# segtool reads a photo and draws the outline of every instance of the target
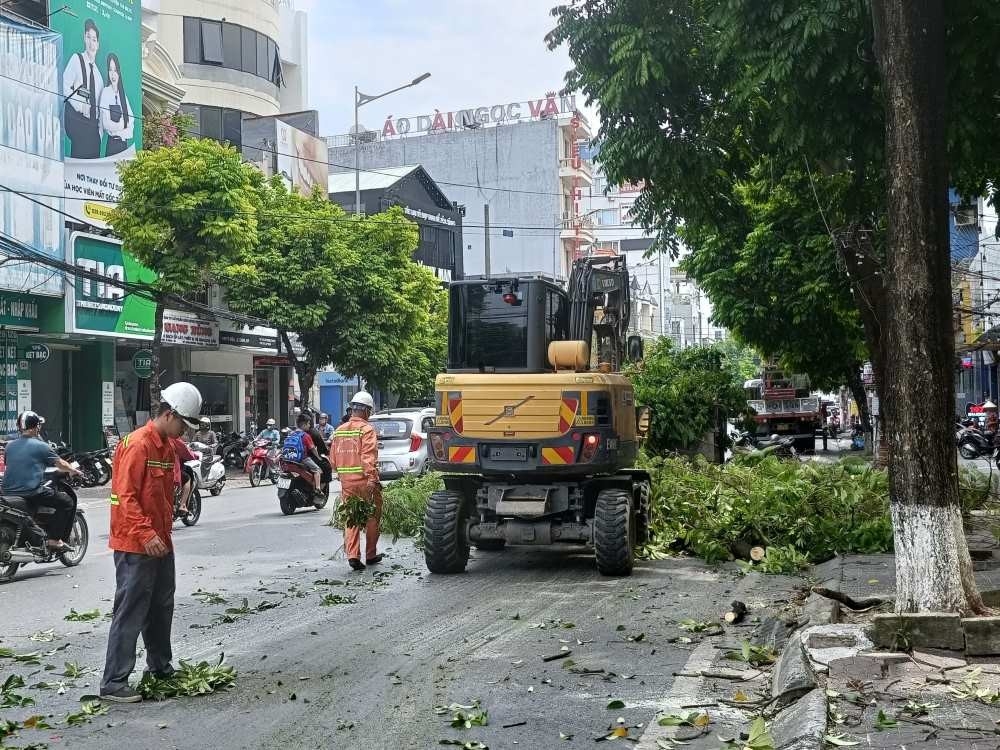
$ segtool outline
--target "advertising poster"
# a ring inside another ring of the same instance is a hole
[[[66,9],[51,16],[50,23],[54,30],[62,34],[62,53],[60,84],[63,125],[64,182],[66,211],[95,226],[105,228],[109,204],[116,201],[120,192],[116,162],[133,158],[141,143],[141,5],[139,0],[60,0]]]
[[[60,36],[50,31],[27,27],[0,18],[0,186],[0,238],[25,244],[36,251],[58,259],[62,259],[63,187],[61,100],[59,93]],[[31,263],[7,263],[0,267],[0,288],[56,295],[62,292],[62,279],[49,267]]]
[[[327,152],[325,142],[280,120],[276,120],[277,167],[289,188],[297,188],[302,194],[310,195],[314,186],[319,185],[325,193],[328,180]]]
[[[154,333],[155,304],[144,296],[128,295],[119,287],[87,278],[76,276],[65,301],[67,331],[82,333],[100,334],[139,339],[152,339]],[[75,232],[70,239],[71,260],[75,266],[111,279],[135,283],[150,284],[157,280],[156,274],[138,263],[132,256],[123,250],[120,242],[109,238]]]

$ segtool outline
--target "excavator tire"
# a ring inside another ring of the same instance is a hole
[[[604,489],[599,492],[596,499],[594,526],[594,546],[597,569],[604,576],[627,576],[631,574],[634,563],[634,550],[636,535],[635,519],[632,510],[631,497],[629,491],[617,489]]]
[[[436,574],[456,574],[465,570],[470,554],[470,543],[466,536],[466,505],[461,494],[448,491],[438,491],[431,494],[426,507],[423,536],[425,562],[429,571]]]

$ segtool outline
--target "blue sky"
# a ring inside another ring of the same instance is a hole
[[[370,129],[381,129],[387,115],[403,117],[498,103],[539,99],[548,91],[560,89],[570,64],[565,48],[550,53],[542,39],[554,24],[549,12],[556,0],[317,0],[296,0],[295,6],[309,12],[309,107],[319,110],[322,135],[345,134],[353,122],[352,96],[354,84],[368,94],[377,94],[400,85],[427,71],[433,76],[416,87],[368,105],[361,110],[361,123]]]

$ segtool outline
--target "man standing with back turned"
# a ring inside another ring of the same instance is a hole
[[[170,439],[181,437],[189,427],[197,427],[202,401],[199,391],[191,383],[179,382],[162,389],[157,417],[125,437],[116,449],[113,466],[109,547],[114,550],[116,589],[104,673],[100,689],[101,698],[111,702],[132,703],[141,701],[141,694],[129,686],[128,679],[135,665],[137,640],[141,632],[145,646],[148,672],[157,678],[172,675],[171,629],[174,607],[175,573],[172,541],[175,453]]]
[[[334,431],[329,455],[332,468],[337,472],[342,488],[342,498],[359,497],[370,499],[375,503],[376,512],[366,523],[366,561],[369,566],[382,562],[383,555],[376,553],[382,509],[382,494],[377,460],[378,450],[378,439],[375,429],[368,421],[374,407],[372,396],[364,391],[359,391],[350,402],[351,418]],[[344,544],[349,564],[353,570],[364,570],[366,566],[361,560],[360,539],[360,527],[349,527],[344,529]]]

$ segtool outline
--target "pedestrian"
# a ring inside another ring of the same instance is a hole
[[[344,545],[350,567],[355,570],[364,570],[366,565],[373,565],[382,561],[383,555],[377,552],[383,501],[378,466],[378,438],[375,429],[368,421],[374,409],[373,399],[369,393],[360,390],[350,401],[351,418],[334,432],[330,450],[330,461],[340,480],[342,489],[341,498],[359,497],[370,500],[375,503],[375,514],[368,520],[365,530],[366,563],[361,563],[360,527],[347,527],[344,531]]]
[[[147,673],[162,679],[173,674],[171,642],[171,630],[174,606],[175,572],[172,540],[175,453],[170,439],[180,437],[188,427],[197,427],[202,398],[196,387],[187,382],[177,382],[161,391],[157,417],[122,439],[115,452],[112,484],[109,546],[114,552],[116,587],[112,620],[109,634],[105,667],[100,689],[101,698],[111,702],[132,703],[141,701],[141,694],[129,686],[128,681],[135,665],[137,640],[142,635],[146,653]]]

